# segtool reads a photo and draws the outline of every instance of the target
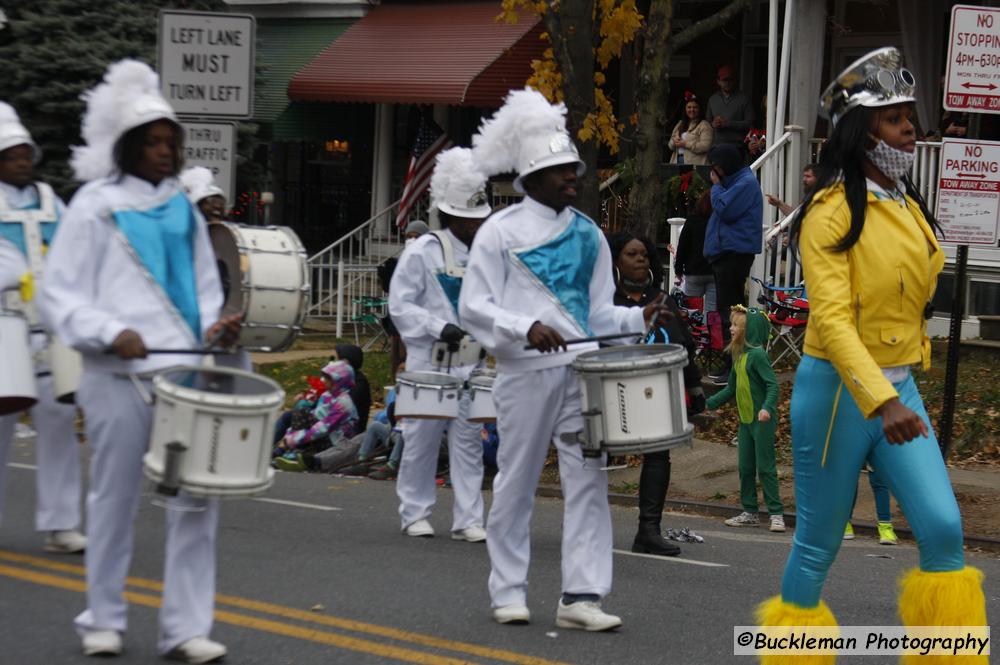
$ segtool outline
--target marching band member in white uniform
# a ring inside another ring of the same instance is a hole
[[[208,168],[201,166],[192,166],[181,172],[179,179],[189,198],[197,207],[208,223],[225,221],[226,206],[227,202],[223,191],[215,182],[214,176]]]
[[[389,312],[407,348],[406,371],[445,371],[466,380],[481,361],[477,357],[472,363],[446,358],[432,358],[432,345],[440,340],[458,347],[466,333],[458,326],[458,299],[470,247],[481,223],[491,212],[485,193],[486,178],[475,165],[469,148],[455,147],[439,154],[430,185],[431,202],[438,210],[444,230],[422,235],[405,249],[393,274],[389,294]],[[442,434],[447,430],[451,482],[454,490],[454,502],[451,538],[479,543],[487,539],[483,524],[484,505],[481,492],[483,473],[481,425],[467,421],[470,400],[467,392],[463,390],[457,418],[451,420],[404,418],[402,426],[404,447],[396,486],[403,532],[411,536],[433,537],[435,531],[428,520],[436,497],[435,473]]]
[[[43,314],[61,338],[84,355],[84,374],[76,398],[85,415],[87,438],[93,449],[88,500],[87,609],[75,619],[85,655],[118,655],[122,650],[122,636],[126,629],[127,607],[123,594],[133,547],[133,523],[138,509],[143,459],[149,440],[153,411],[147,400],[153,374],[169,365],[198,365],[201,357],[181,354],[147,355],[147,348],[195,349],[222,332],[229,343],[239,334],[238,316],[218,320],[223,295],[204,223],[176,182],[182,156],[182,132],[172,109],[160,95],[157,75],[143,63],[126,59],[111,66],[101,84],[84,95],[87,105],[82,131],[86,146],[75,148],[72,163],[78,179],[88,182],[73,198],[53,247],[43,294]],[[167,500],[166,558],[158,646],[159,652],[189,663],[207,663],[225,656],[226,647],[209,639],[214,607],[217,502],[183,494]]]
[[[597,224],[569,205],[576,196],[576,178],[585,168],[565,128],[565,105],[550,105],[540,93],[530,89],[511,92],[504,105],[473,139],[475,156],[488,174],[517,170],[514,187],[527,195],[522,201],[495,214],[481,227],[472,250],[460,300],[460,318],[463,326],[497,358],[497,375],[494,391],[500,441],[487,541],[492,567],[489,584],[494,619],[500,623],[527,623],[531,618],[526,599],[530,546],[530,524],[536,487],[551,440],[557,447],[565,510],[562,537],[562,591],[556,618],[558,627],[598,631],[618,628],[622,620],[601,610],[600,599],[610,592],[612,575],[612,532],[603,459],[584,461],[580,444],[564,442],[559,435],[583,431],[579,384],[569,365],[578,353],[598,348],[596,342],[567,348],[565,339],[644,330],[644,323],[664,308],[657,301],[642,308],[614,307],[611,254]],[[527,343],[538,350],[524,350]]]
[[[43,272],[44,256],[66,207],[46,183],[33,181],[33,169],[42,154],[12,107],[0,101],[0,263],[2,302],[4,308],[19,311],[27,316],[32,329],[32,349],[37,357],[47,352],[48,338],[39,321],[32,294],[38,287]],[[36,529],[46,533],[44,550],[58,553],[80,553],[86,548],[86,539],[79,530],[81,523],[81,502],[80,449],[75,432],[76,407],[55,402],[52,378],[47,363],[36,361],[38,401],[30,410],[33,425],[38,433],[36,441],[37,475]],[[0,507],[5,493],[6,463],[8,452],[20,413],[0,417]]]

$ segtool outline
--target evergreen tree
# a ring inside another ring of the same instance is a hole
[[[0,79],[0,98],[14,107],[44,153],[37,173],[67,199],[79,185],[73,178],[68,162],[71,146],[81,144],[80,127],[84,105],[79,94],[97,84],[111,63],[129,56],[155,65],[159,9],[176,9],[223,12],[228,8],[223,0],[28,0],[1,0],[6,23],[0,25],[0,60],[3,64]],[[240,123],[238,178],[249,188],[256,175],[251,161],[256,125]]]

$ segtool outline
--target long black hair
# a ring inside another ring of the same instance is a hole
[[[837,252],[846,252],[858,241],[864,227],[867,198],[867,181],[862,167],[871,139],[872,126],[882,109],[859,106],[847,113],[835,126],[819,157],[816,185],[806,197],[791,225],[790,234],[796,253],[802,225],[816,193],[842,179],[844,183],[846,201],[851,214],[851,222],[847,233],[831,249]],[[907,174],[902,179],[906,194],[915,201],[935,233],[940,233],[941,229],[936,219],[928,208],[925,201]]]
[[[663,277],[663,266],[657,250],[655,246],[648,238],[636,235],[626,231],[613,234],[608,240],[612,256],[612,263],[616,262],[624,249],[631,241],[637,240],[643,244],[646,250],[650,268],[653,278],[652,286],[659,288],[662,283]],[[616,279],[616,287],[620,286]]]

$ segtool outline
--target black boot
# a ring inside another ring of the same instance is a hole
[[[639,488],[639,527],[632,546],[632,552],[651,554],[661,556],[677,556],[681,551],[679,547],[661,536],[661,519],[670,473],[669,451],[645,454],[641,470]]]

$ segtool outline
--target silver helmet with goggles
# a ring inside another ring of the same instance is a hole
[[[850,111],[858,106],[879,107],[915,101],[914,93],[916,84],[913,74],[903,66],[903,56],[899,49],[892,47],[884,47],[867,54],[850,65],[837,76],[820,97],[820,113],[835,125]]]

